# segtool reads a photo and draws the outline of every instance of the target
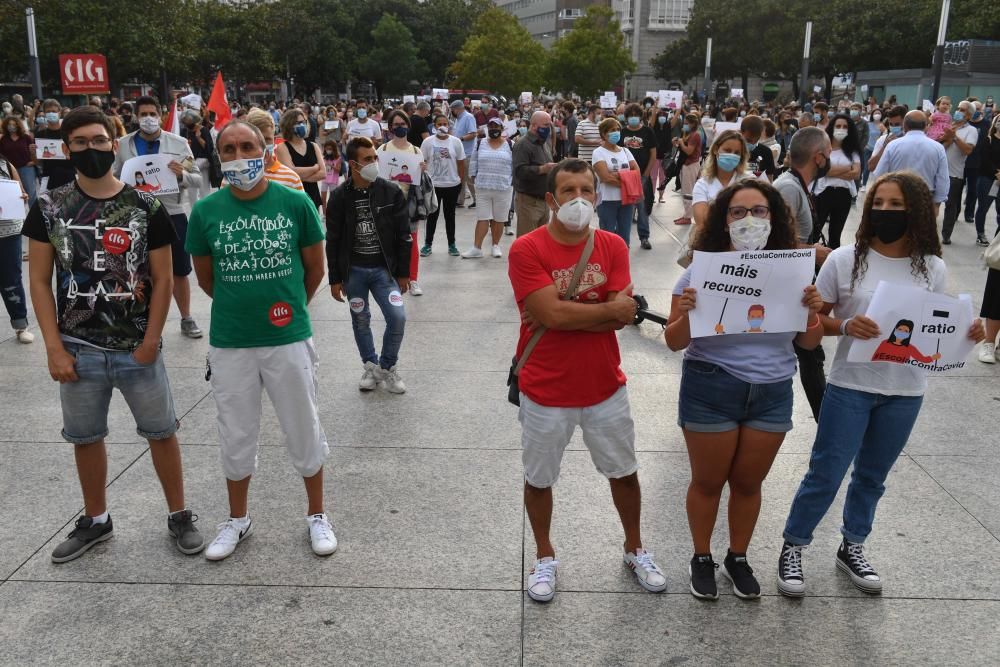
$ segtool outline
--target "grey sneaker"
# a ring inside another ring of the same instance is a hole
[[[181,323],[181,333],[189,337],[197,339],[202,337],[203,333],[193,318],[182,318]]]
[[[51,560],[55,563],[64,563],[75,559],[79,557],[97,543],[105,541],[113,537],[113,525],[110,515],[105,523],[94,525],[91,517],[83,516],[77,519],[74,530],[69,533],[68,538],[57,546],[51,554]]]
[[[199,519],[189,509],[168,515],[168,531],[175,537],[178,550],[185,554],[196,554],[202,551],[204,547],[204,538],[193,524]]]
[[[405,385],[399,376],[395,366],[388,369],[378,368],[378,380],[383,384],[384,388],[391,393],[397,394],[401,394],[405,393],[406,389]]]

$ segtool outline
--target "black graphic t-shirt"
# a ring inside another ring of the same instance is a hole
[[[621,133],[621,138],[619,145],[629,149],[636,161],[639,168],[640,172],[644,172],[650,160],[652,149],[656,147],[656,137],[654,131],[648,127],[642,126],[635,130],[631,130],[626,126]]]
[[[161,203],[152,196],[138,191],[127,185],[116,195],[108,199],[95,199],[88,196],[74,182],[39,195],[24,223],[23,234],[36,241],[52,243],[55,253],[58,327],[65,339],[111,350],[132,350],[142,342],[147,327],[150,296],[152,290],[148,252],[170,244],[177,238],[172,223]]]
[[[351,255],[351,264],[356,266],[375,267],[385,265],[385,260],[375,226],[374,212],[372,208],[372,201],[367,190],[354,189],[353,184],[347,188],[354,203],[356,222],[353,245]]]

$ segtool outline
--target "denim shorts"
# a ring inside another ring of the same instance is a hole
[[[722,432],[734,430],[741,426],[767,432],[783,433],[792,430],[793,383],[791,378],[773,383],[751,384],[735,377],[716,364],[699,360],[685,359],[683,363],[678,415],[678,425],[685,429],[697,432]]]
[[[65,349],[76,358],[75,370],[79,378],[77,382],[68,382],[60,384],[60,394],[64,424],[62,432],[63,439],[78,445],[90,444],[108,436],[108,413],[113,389],[117,388],[127,403],[136,422],[138,435],[148,440],[162,440],[174,434],[178,428],[171,391],[161,353],[151,365],[140,365],[128,351],[109,351],[77,343],[65,342]]]

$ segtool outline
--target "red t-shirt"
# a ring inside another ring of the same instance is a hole
[[[541,337],[519,376],[519,387],[533,402],[550,407],[587,407],[605,401],[627,382],[620,366],[620,355],[615,331],[599,332],[547,330]],[[555,284],[561,295],[565,293],[586,242],[573,246],[563,245],[552,238],[546,225],[516,239],[509,252],[509,275],[519,310],[523,310],[526,297],[539,289]],[[628,248],[618,235],[597,229],[594,248],[579,284],[576,300],[582,303],[606,302],[608,293],[622,291],[630,282]],[[518,358],[533,334],[522,323],[517,350]]]

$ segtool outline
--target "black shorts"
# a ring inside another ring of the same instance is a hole
[[[176,277],[184,277],[189,275],[192,270],[192,265],[190,256],[185,250],[185,245],[188,222],[187,218],[185,214],[170,215],[177,238],[172,244],[173,275]]]

